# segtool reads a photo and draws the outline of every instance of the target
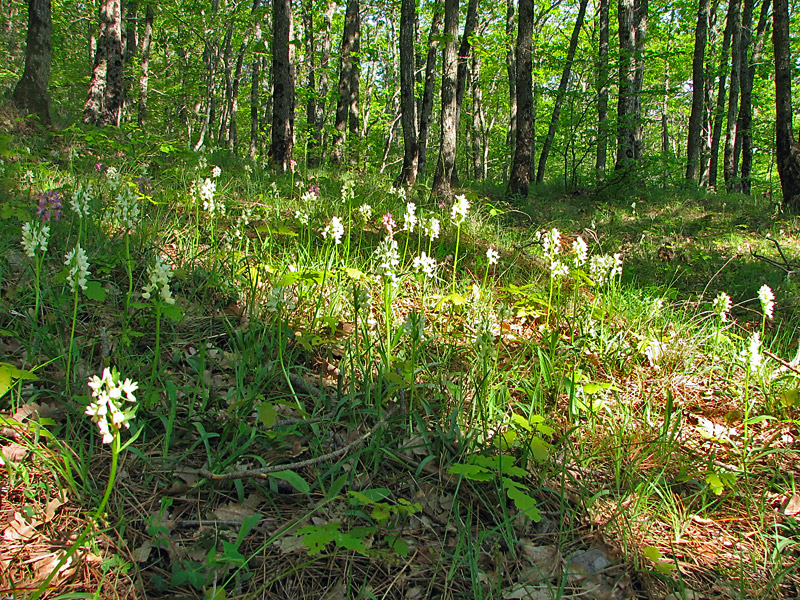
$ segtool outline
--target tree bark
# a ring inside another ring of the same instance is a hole
[[[23,73],[13,92],[12,100],[15,106],[26,113],[36,115],[42,125],[49,126],[51,122],[50,115],[50,98],[48,90],[51,66],[51,47],[52,25],[51,4],[50,0],[28,0],[28,26],[26,42],[25,61]]]
[[[635,42],[636,31],[635,22],[635,0],[619,0],[618,9],[620,47],[619,68],[618,118],[616,170],[627,167],[629,163],[635,159],[635,127],[638,116],[635,111],[635,75],[636,71]]]
[[[455,128],[457,136],[460,126],[460,119],[463,101],[468,75],[468,63],[471,52],[471,39],[477,27],[477,20],[478,0],[469,0],[467,8],[467,14],[462,34],[458,52],[458,60],[456,86],[456,105]],[[457,167],[454,163],[453,170],[451,176],[451,186],[459,186],[459,181]]]
[[[699,2],[692,67],[692,79],[693,83],[692,100],[692,106],[689,123],[687,146],[687,160],[685,178],[690,181],[697,182],[699,175],[699,162],[701,149],[705,91],[705,52],[710,14],[710,0],[699,0]]]
[[[351,61],[352,67],[350,73],[351,77],[349,89],[350,96],[348,112],[348,132],[350,149],[350,162],[355,165],[358,161],[359,145],[362,132],[360,106],[360,60],[359,56],[361,31],[360,4],[357,3],[354,16],[354,32],[351,51]]]
[[[516,89],[518,105],[517,125],[515,149],[511,170],[508,191],[509,195],[527,197],[529,189],[533,134],[531,123],[531,115],[533,102],[532,85],[532,55],[533,13],[533,0],[519,0],[518,21],[518,30],[515,59],[516,63]]]
[[[284,171],[290,168],[293,147],[294,77],[290,48],[291,16],[291,0],[273,0],[273,59],[272,64],[274,87],[273,101],[271,161]]]
[[[339,82],[339,96],[337,104],[334,127],[335,131],[331,156],[331,161],[335,164],[341,164],[344,160],[344,147],[349,114],[351,105],[351,88],[353,80],[354,61],[352,55],[355,51],[356,39],[360,34],[358,30],[359,24],[359,0],[348,0],[346,9],[345,20],[341,49],[341,62]]]
[[[263,58],[260,54],[256,54],[251,65],[250,117],[250,136],[248,154],[252,160],[258,154],[260,127],[259,128],[261,72],[262,68]],[[260,46],[263,36],[260,11],[261,9],[261,0],[253,0],[252,12],[254,20],[254,43],[257,48]]]
[[[438,39],[442,20],[441,2],[436,0],[432,21],[429,33],[422,100],[420,106],[418,138],[418,176],[424,176],[426,169],[426,165],[429,131],[433,105],[433,99],[435,83],[437,55],[439,43]]]
[[[483,181],[487,178],[486,165],[486,151],[488,147],[486,120],[483,104],[483,98],[481,84],[481,56],[477,53],[472,53],[471,65],[472,114],[473,146],[473,175],[476,181]]]
[[[784,207],[794,214],[800,213],[800,145],[794,140],[792,117],[792,61],[789,30],[789,11],[788,0],[773,0],[773,40],[775,59],[776,132],[776,156],[782,191]]]
[[[154,9],[152,3],[148,3],[146,8],[145,25],[142,39],[141,62],[140,89],[138,111],[138,123],[140,128],[144,128],[146,122],[149,79],[149,65],[154,17]]]
[[[708,186],[714,189],[717,185],[718,173],[719,148],[721,137],[722,126],[725,115],[725,110],[727,87],[727,62],[731,44],[732,33],[735,20],[733,16],[738,0],[729,0],[725,29],[723,35],[723,40],[720,61],[720,69],[717,99],[714,114],[714,120],[712,134],[708,173]]]
[[[459,10],[459,0],[444,0],[444,30],[445,40],[443,54],[441,103],[441,143],[439,160],[442,168],[437,167],[432,188],[434,195],[441,197],[450,197],[452,193],[451,188],[452,174],[455,164],[457,135],[456,130],[456,117],[457,107],[456,98],[457,76],[457,52],[455,40],[458,32]]]
[[[634,112],[635,116],[634,125],[634,158],[639,161],[643,154],[643,134],[642,101],[643,87],[645,68],[645,51],[648,10],[648,0],[635,0],[635,43]]]
[[[506,57],[509,87],[509,127],[507,139],[507,144],[509,148],[509,153],[512,157],[515,153],[518,108],[517,103],[516,80],[516,52],[515,47],[509,47]],[[513,0],[507,0],[506,13],[505,31],[507,39],[511,40],[514,32],[514,20],[515,6]]]
[[[536,179],[537,184],[543,182],[546,164],[554,139],[559,120],[564,98],[566,93],[580,33],[583,23],[588,0],[581,0],[578,13],[569,44],[566,61],[560,81],[547,135],[544,141],[537,168]]]
[[[735,161],[734,148],[736,142],[739,93],[740,91],[742,29],[741,12],[741,0],[732,0],[733,12],[729,15],[732,20],[731,71],[728,98],[728,107],[726,121],[726,134],[723,157],[723,173],[726,189],[730,192],[736,189],[737,165]]]
[[[763,39],[767,24],[770,0],[763,0],[758,23],[756,29],[755,43],[749,58],[746,51],[742,57],[741,92],[737,142],[734,153],[737,158],[741,155],[740,190],[743,194],[751,195],[751,176],[753,155],[751,126],[752,122],[752,93],[754,82],[756,65],[761,61],[763,45]],[[752,40],[752,13],[746,21],[747,46],[751,46]],[[754,0],[745,0],[752,5]],[[750,12],[754,9],[751,5]]]
[[[92,77],[83,113],[84,122],[96,125],[110,125],[119,126],[124,103],[123,68],[123,55],[121,25],[121,0],[103,0],[100,12],[100,33],[97,46]]]
[[[413,186],[416,180],[418,165],[418,142],[417,131],[416,102],[414,92],[415,83],[414,76],[415,67],[414,44],[414,24],[416,16],[416,0],[402,0],[401,4],[400,27],[400,84],[401,122],[403,133],[403,141],[404,149],[402,170],[396,182],[397,187],[404,185]]]
[[[315,127],[313,134],[315,141],[321,153],[319,159],[315,159],[312,164],[322,164],[325,152],[326,139],[324,135],[324,126],[327,112],[326,108],[330,85],[329,78],[329,67],[331,51],[331,25],[335,7],[335,3],[328,0],[323,15],[323,26],[321,34],[320,48],[319,93],[316,105]]]
[[[597,146],[595,166],[598,176],[604,175],[607,160],[608,124],[608,112],[609,60],[608,56],[609,48],[609,0],[600,0],[599,13],[599,43],[597,85],[598,107]]]
[[[126,7],[126,23],[124,39],[124,45],[125,49],[124,56],[124,62],[127,62],[136,55],[138,44],[138,34],[137,27],[138,19],[137,15],[138,11],[138,2],[129,0]]]
[[[306,120],[308,131],[308,141],[307,150],[312,156],[317,153],[321,145],[321,140],[315,135],[318,130],[317,119],[320,112],[317,108],[320,100],[317,95],[316,84],[316,74],[315,59],[316,50],[313,14],[313,0],[306,0],[303,4],[302,11],[303,31],[305,51],[307,100],[306,107]],[[308,155],[306,159],[311,165],[316,163]]]

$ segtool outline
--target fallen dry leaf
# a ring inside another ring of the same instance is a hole
[[[20,463],[25,459],[29,452],[27,448],[15,442],[11,442],[9,445],[3,446],[0,452],[4,461],[11,463]]]

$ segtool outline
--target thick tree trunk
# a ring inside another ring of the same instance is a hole
[[[598,176],[602,176],[605,172],[607,157],[608,125],[609,65],[608,53],[609,49],[609,0],[600,0],[599,13],[599,46],[597,84],[598,107],[597,146],[595,166]]]
[[[339,82],[339,96],[337,104],[334,127],[335,131],[331,156],[331,161],[335,164],[341,164],[344,160],[344,155],[347,125],[351,104],[351,88],[353,80],[354,63],[352,54],[355,50],[356,39],[358,35],[359,17],[359,0],[348,0],[346,9],[344,29],[341,47],[341,64]]]
[[[153,3],[147,3],[144,32],[142,38],[141,63],[141,68],[138,113],[138,123],[140,128],[144,128],[146,121],[149,80],[149,64],[153,31],[154,13]]]
[[[727,68],[728,54],[730,50],[733,27],[735,20],[733,14],[736,9],[738,0],[729,0],[720,60],[718,92],[714,115],[714,120],[711,141],[708,182],[709,187],[715,188],[717,184],[718,172],[719,149],[721,137],[722,126],[725,116],[725,110],[727,87]]]
[[[726,188],[729,192],[736,190],[737,165],[735,160],[734,149],[737,133],[737,121],[740,86],[742,43],[741,0],[732,0],[733,10],[729,17],[732,21],[731,71],[728,98],[728,107],[726,121],[726,134],[723,157],[723,174]]]
[[[794,214],[800,213],[800,145],[794,140],[792,117],[792,61],[789,30],[789,11],[788,0],[773,0],[773,40],[775,59],[776,132],[776,154],[778,171],[780,176],[784,207]]]
[[[516,52],[515,47],[509,47],[506,57],[509,87],[509,129],[507,139],[507,144],[509,148],[509,153],[512,157],[515,153],[517,121],[517,112],[518,114],[516,83]],[[514,19],[515,5],[513,0],[507,0],[505,30],[507,39],[511,40],[514,32]]]
[[[436,66],[439,42],[438,41],[442,19],[441,2],[437,0],[434,6],[434,12],[429,33],[422,100],[420,106],[418,140],[418,176],[424,176],[426,169],[428,141],[432,111],[436,72]]]
[[[350,95],[348,113],[348,132],[350,159],[351,164],[356,164],[358,160],[359,149],[362,133],[360,103],[360,60],[359,56],[360,48],[361,25],[359,4],[355,11],[354,35],[352,40],[351,57],[352,68],[350,72],[351,78],[349,89]],[[369,92],[367,96],[368,102],[371,96]],[[374,81],[370,80],[370,87]]]
[[[404,153],[402,171],[396,182],[396,186],[409,185],[414,185],[417,176],[418,162],[418,148],[416,106],[414,91],[415,84],[414,75],[415,68],[414,45],[414,26],[416,11],[416,5],[415,0],[402,0],[400,20],[400,83],[401,89],[400,100],[401,106]]]
[[[331,25],[335,8],[335,3],[328,0],[323,15],[323,27],[321,32],[320,49],[321,53],[319,69],[319,93],[316,105],[317,114],[315,114],[313,135],[316,145],[320,152],[320,158],[314,157],[312,164],[320,164],[324,159],[326,139],[324,135],[324,127],[327,113],[326,108],[330,85],[329,80],[329,67],[331,51]]]
[[[471,39],[477,27],[477,20],[478,0],[469,0],[467,8],[467,14],[462,34],[458,52],[458,59],[456,89],[456,108],[455,127],[457,136],[460,128],[460,119],[464,95],[468,76],[468,63],[471,52]],[[451,176],[451,186],[459,186],[459,181],[457,167],[454,163],[453,170]]]
[[[516,49],[516,89],[518,105],[517,127],[515,149],[511,170],[508,191],[510,195],[527,197],[530,183],[530,169],[533,139],[533,133],[531,125],[531,117],[533,101],[532,86],[532,55],[533,13],[533,0],[519,0],[518,23],[518,31]]]
[[[138,11],[138,2],[129,0],[126,7],[126,25],[124,35],[124,45],[125,49],[124,56],[124,62],[127,63],[135,56],[138,48],[138,32],[137,27],[138,19],[137,15]]]
[[[273,58],[272,65],[274,86],[273,103],[271,156],[272,162],[284,171],[290,168],[293,147],[294,77],[290,48],[291,34],[291,0],[273,0]]]
[[[538,164],[536,175],[536,183],[543,183],[547,159],[554,140],[562,106],[565,97],[581,29],[582,29],[587,4],[589,0],[581,0],[578,13],[569,44],[566,61],[560,81],[547,135],[544,141]]]
[[[455,42],[457,35],[459,16],[459,0],[445,0],[444,23],[444,33],[445,37],[442,72],[441,143],[439,161],[441,165],[441,170],[437,164],[433,185],[433,194],[442,197],[452,196],[451,185],[453,169],[455,165],[457,133],[456,128],[456,115],[457,109],[456,98],[457,76],[457,51]]]
[[[15,87],[12,98],[14,105],[26,113],[36,115],[42,125],[49,126],[51,122],[50,117],[50,99],[48,88],[51,66],[51,45],[52,25],[51,4],[50,0],[28,0],[28,25],[25,56],[25,64],[22,76]]]
[[[710,14],[710,0],[699,0],[699,4],[692,66],[692,79],[693,83],[692,106],[689,123],[687,150],[686,179],[696,183],[699,175],[699,163],[702,139],[702,129],[705,94],[705,52]]]
[[[83,113],[84,122],[96,125],[110,125],[119,126],[124,103],[123,68],[123,54],[121,28],[121,11],[120,0],[105,0],[101,6],[100,15],[100,34],[97,44],[93,72]]]

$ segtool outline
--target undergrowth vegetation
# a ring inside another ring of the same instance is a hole
[[[164,145],[139,154],[104,155],[72,130],[44,161],[22,147],[7,149],[2,170],[0,298],[0,439],[3,481],[0,511],[0,596],[16,597],[390,598],[795,598],[798,594],[797,412],[800,398],[796,327],[798,224],[772,213],[768,200],[618,189],[602,193],[532,197],[528,204],[508,204],[498,194],[465,190],[450,201],[432,198],[427,188],[394,189],[380,176],[298,168],[278,176],[264,164],[240,163],[225,154],[195,155]]]

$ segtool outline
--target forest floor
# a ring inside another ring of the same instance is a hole
[[[47,139],[33,135],[6,148],[0,181],[0,350],[0,598],[132,598],[475,598],[704,599],[800,597],[800,458],[797,264],[800,260],[800,222],[778,212],[768,198],[704,193],[648,180],[571,193],[535,189],[526,202],[506,203],[498,186],[465,187],[465,203],[433,200],[423,186],[400,195],[378,175],[305,170],[284,174],[219,153],[201,156],[124,137],[102,141],[72,133]],[[86,411],[103,388],[124,410],[105,443]],[[50,220],[49,247],[22,251],[20,227],[58,209],[64,215]],[[88,257],[87,286],[70,285],[76,263],[65,255],[80,242]],[[113,365],[102,387],[85,383]],[[395,223],[387,242],[386,213]]]

